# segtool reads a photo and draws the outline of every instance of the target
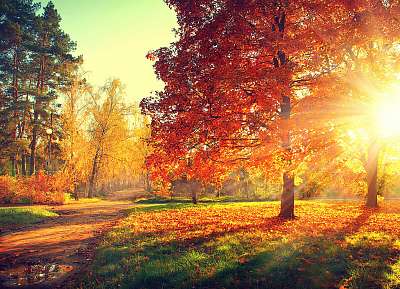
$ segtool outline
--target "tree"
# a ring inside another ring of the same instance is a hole
[[[0,106],[1,123],[2,123],[1,137],[4,141],[2,143],[2,157],[9,157],[11,160],[11,174],[14,175],[18,172],[17,161],[17,155],[21,153],[24,158],[26,148],[25,141],[26,134],[25,130],[26,126],[29,103],[27,83],[29,76],[29,58],[32,45],[34,41],[32,34],[36,17],[36,12],[39,6],[31,1],[26,1],[19,0],[15,1],[3,1],[0,4],[0,14],[1,18],[0,25],[0,81],[2,84],[2,102]],[[22,165],[22,173],[26,174],[26,169]]]
[[[71,72],[69,64],[79,62],[80,58],[73,57],[71,53],[77,45],[69,39],[71,38],[61,30],[60,25],[61,18],[54,6],[51,0],[44,9],[43,15],[37,18],[35,27],[36,37],[36,46],[33,55],[33,62],[37,71],[36,80],[36,90],[33,94],[34,98],[32,129],[32,136],[30,146],[31,150],[30,155],[30,174],[34,174],[36,169],[36,152],[38,139],[41,133],[39,120],[46,120],[49,116],[48,112],[50,103],[57,98],[57,89],[65,85]]]
[[[347,134],[342,132],[349,129],[362,128],[368,137],[360,150],[362,155],[367,154],[364,163],[366,173],[367,193],[367,207],[377,207],[377,175],[380,143],[379,138],[379,129],[376,124],[377,120],[374,113],[382,100],[391,88],[392,84],[396,82],[397,61],[399,54],[397,47],[400,36],[399,32],[400,24],[397,18],[399,10],[399,3],[391,1],[370,1],[355,1],[338,3],[338,8],[335,13],[336,17],[337,33],[333,36],[328,55],[329,60],[336,68],[334,72],[320,79],[313,88],[314,92],[324,96],[326,105],[334,110],[321,110],[320,115],[326,114],[321,119],[330,119],[328,124],[332,130],[336,130],[338,139],[343,137],[348,138]]]
[[[57,106],[55,102],[58,96],[59,89],[68,84],[70,74],[81,61],[80,57],[76,58],[71,55],[75,45],[60,27],[61,18],[51,1],[45,8],[42,15],[37,15],[40,5],[28,0],[19,0],[13,1],[7,0],[0,3],[1,18],[0,23],[0,77],[2,101],[0,109],[0,114],[3,124],[2,137],[3,141],[2,158],[11,158],[11,175],[19,174],[26,175],[28,170],[27,163],[28,150],[30,146],[30,163],[29,172],[34,173],[36,169],[37,149],[40,138],[47,138],[46,131],[52,124],[51,116],[55,113]],[[49,147],[47,152],[51,152]],[[43,146],[41,149],[46,150]]]
[[[76,73],[69,86],[66,87],[63,91],[65,98],[62,114],[62,139],[61,146],[62,158],[65,162],[63,168],[64,172],[72,178],[74,186],[73,196],[78,199],[77,185],[86,182],[88,174],[88,159],[87,154],[89,146],[85,132],[87,112],[87,103],[84,99],[92,92],[92,88],[86,81],[86,80],[81,73]]]
[[[161,160],[170,164],[164,167],[171,168],[176,172],[189,151],[196,147],[196,155],[205,160],[210,159],[214,161],[213,165],[227,169],[233,167],[263,165],[266,171],[276,155],[280,155],[283,174],[283,188],[281,214],[283,218],[294,218],[294,170],[299,162],[295,160],[303,155],[305,137],[299,133],[294,140],[293,122],[290,118],[294,107],[304,97],[305,93],[318,77],[327,73],[332,69],[332,64],[323,57],[331,50],[324,51],[321,47],[330,47],[330,39],[322,37],[315,31],[317,26],[323,32],[331,30],[334,23],[325,23],[316,16],[321,13],[328,18],[341,3],[334,1],[261,1],[177,1],[166,1],[177,13],[180,28],[179,33],[180,39],[169,48],[162,48],[149,54],[149,58],[156,60],[155,67],[158,77],[166,83],[164,91],[142,101],[143,112],[152,117],[152,142]],[[260,151],[267,152],[261,156]]]
[[[140,118],[133,108],[125,104],[123,100],[124,92],[123,86],[119,80],[115,79],[106,83],[98,92],[93,94],[88,106],[90,120],[88,141],[89,145],[90,165],[90,170],[88,178],[88,196],[93,197],[97,185],[108,186],[113,190],[115,184],[128,180],[132,180],[136,176],[142,175],[145,155],[143,148],[142,135],[144,128]],[[134,119],[128,119],[133,115]]]

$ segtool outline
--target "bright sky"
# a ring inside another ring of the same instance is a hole
[[[146,54],[150,50],[169,45],[175,39],[172,29],[177,27],[175,13],[161,0],[52,0],[62,18],[62,29],[70,35],[73,40],[77,42],[77,54],[82,54],[85,62],[84,69],[90,73],[87,78],[93,85],[101,85],[109,78],[119,78],[126,86],[127,97],[129,102],[136,101],[150,95],[151,91],[158,90],[163,87],[161,82],[156,79],[153,68],[153,63],[145,58]],[[46,5],[49,0],[41,0],[42,6]]]

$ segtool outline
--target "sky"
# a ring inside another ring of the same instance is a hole
[[[87,78],[93,85],[100,86],[109,78],[119,78],[126,87],[127,102],[139,102],[142,98],[150,95],[152,91],[159,90],[163,87],[162,82],[157,80],[151,62],[145,57],[148,51],[167,46],[175,39],[172,29],[177,27],[177,22],[175,14],[162,0],[52,0],[62,18],[62,29],[70,35],[71,39],[77,42],[77,55],[84,55],[84,70],[88,71]],[[47,4],[48,0],[41,0],[42,6]]]

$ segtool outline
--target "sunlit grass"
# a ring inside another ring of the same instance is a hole
[[[94,203],[99,202],[102,200],[99,198],[80,198],[79,200],[75,200],[70,194],[66,194],[65,202],[63,203],[68,204],[77,204]]]
[[[3,227],[17,226],[33,224],[41,221],[48,218],[57,217],[58,214],[42,208],[0,208],[0,226]]]
[[[91,276],[82,281],[81,288],[340,288],[397,288],[400,282],[399,239],[396,222],[400,217],[400,210],[397,203],[379,211],[365,210],[357,204],[353,203],[301,201],[297,203],[298,219],[286,222],[275,217],[279,206],[279,202],[221,203],[206,203],[196,206],[186,203],[143,204],[130,212],[129,216],[116,228],[108,234],[98,250],[96,259],[91,269]],[[392,226],[380,226],[393,221]]]

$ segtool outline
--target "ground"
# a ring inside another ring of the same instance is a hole
[[[105,200],[98,200],[94,202],[74,202],[61,206],[38,206],[19,208],[17,209],[44,212],[52,211],[59,215],[59,217],[48,219],[38,224],[17,228],[9,224],[3,227],[0,237],[0,288],[6,286],[12,286],[17,284],[26,285],[34,283],[40,283],[36,288],[42,288],[46,285],[40,282],[46,280],[48,288],[53,288],[61,282],[63,278],[80,269],[92,258],[92,248],[97,241],[96,237],[113,226],[117,220],[121,218],[125,210],[134,206],[131,200],[144,195],[141,190],[129,191],[114,193]],[[51,279],[57,280],[52,284]],[[22,223],[18,225],[27,225]]]
[[[130,215],[111,231],[100,245],[93,263],[85,277],[73,288],[275,288],[308,288],[375,288],[400,288],[400,202],[385,202],[376,210],[367,209],[357,202],[345,202],[297,201],[296,206],[297,219],[286,222],[276,217],[279,211],[279,202],[207,203],[195,206],[185,203],[150,204],[132,209]]]
[[[35,278],[58,279],[53,283],[46,283],[49,288],[143,288],[327,288],[400,288],[400,201],[381,202],[379,209],[366,209],[360,202],[316,201],[296,201],[296,220],[285,221],[278,218],[279,202],[203,202],[196,206],[184,201],[173,202],[165,200],[142,200],[134,203],[126,201],[139,196],[140,192],[125,192],[123,196],[115,194],[108,200],[93,203],[64,205],[53,209],[61,216],[0,237],[0,264],[7,264],[8,272],[17,276],[23,272],[25,277],[20,279],[21,283],[34,283]],[[61,273],[77,271],[81,273],[70,275]],[[96,237],[104,232],[101,241]],[[59,276],[70,276],[65,283],[65,277]],[[45,288],[41,285],[34,288]]]

